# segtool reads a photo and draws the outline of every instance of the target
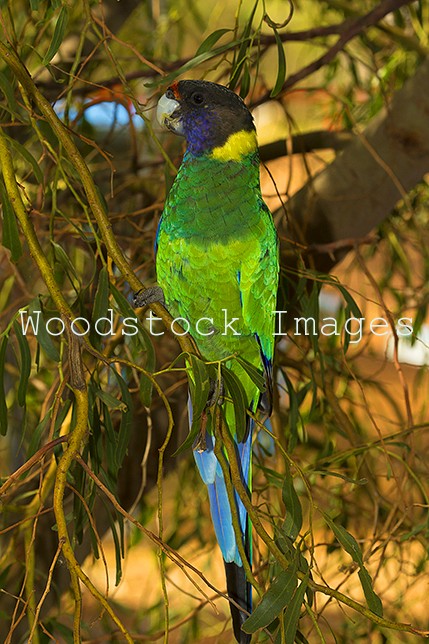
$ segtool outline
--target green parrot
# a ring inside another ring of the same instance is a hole
[[[226,360],[226,365],[239,379],[245,393],[247,409],[255,415],[264,407],[266,417],[271,412],[272,370],[276,300],[278,284],[278,239],[271,215],[261,196],[259,173],[259,156],[255,129],[252,116],[242,99],[224,86],[206,81],[182,80],[171,85],[158,103],[158,120],[171,131],[185,137],[187,146],[180,168],[166,200],[156,239],[156,269],[158,283],[164,297],[166,307],[173,317],[184,318],[203,358],[208,361]],[[204,433],[195,446],[194,455],[201,477],[208,488],[212,520],[225,565],[227,586],[235,638],[242,644],[250,642],[251,637],[240,628],[252,609],[251,585],[247,581],[237,544],[223,473],[214,451],[214,437],[210,430],[203,429]],[[244,436],[237,436],[234,406],[230,399],[220,396],[222,414],[235,441],[237,457],[245,487],[251,494],[252,419],[246,415]],[[242,501],[236,493],[235,500],[245,552],[251,566],[251,525]],[[232,355],[237,355],[261,371],[265,375],[266,391],[263,395],[240,363]]]

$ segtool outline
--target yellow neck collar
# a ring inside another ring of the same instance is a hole
[[[210,156],[214,159],[225,162],[228,161],[240,161],[245,156],[257,150],[257,142],[255,130],[250,131],[242,130],[229,136],[226,142],[222,145],[214,148]]]

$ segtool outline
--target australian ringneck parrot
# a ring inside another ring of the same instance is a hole
[[[219,361],[236,354],[265,374],[267,393],[272,391],[272,368],[276,298],[278,282],[278,241],[271,215],[261,196],[259,173],[259,156],[253,118],[241,98],[223,86],[205,81],[183,80],[172,84],[158,103],[158,119],[168,129],[186,138],[187,147],[182,163],[167,198],[157,234],[156,268],[158,283],[163,292],[167,310],[175,317],[185,318],[202,357],[208,361]],[[212,520],[225,564],[228,596],[248,612],[243,612],[230,602],[235,638],[242,643],[251,642],[241,627],[252,607],[251,587],[246,578],[237,545],[223,473],[214,451],[214,435],[205,430],[206,434],[193,453],[202,478],[208,488]],[[251,495],[252,418],[247,417],[245,434],[238,439],[233,404],[225,396],[221,404],[224,417],[235,443],[242,479]],[[225,363],[240,380],[245,393],[247,407],[254,415],[262,405],[260,390],[237,360],[232,358]],[[244,549],[251,565],[251,526],[240,498],[236,495],[235,500]]]

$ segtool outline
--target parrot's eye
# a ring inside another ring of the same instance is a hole
[[[202,104],[204,100],[204,96],[199,92],[194,92],[191,96],[191,98],[192,102],[196,105],[200,105]]]

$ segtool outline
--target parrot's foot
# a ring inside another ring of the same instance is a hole
[[[222,379],[218,379],[214,380],[210,379],[210,388],[208,398],[206,404],[206,409],[212,407],[216,404],[221,405],[223,404],[224,385]]]
[[[165,301],[164,294],[162,288],[158,286],[148,287],[150,288],[140,290],[134,294],[133,301],[134,307],[137,308],[144,307],[154,303],[160,303],[165,306]]]
[[[199,431],[193,447],[194,450],[201,453],[207,450],[207,433],[206,431],[208,416],[210,409],[217,405],[223,405],[223,400],[224,389],[223,380],[214,380],[210,379],[210,386],[208,398],[204,409],[201,415],[201,423]]]

